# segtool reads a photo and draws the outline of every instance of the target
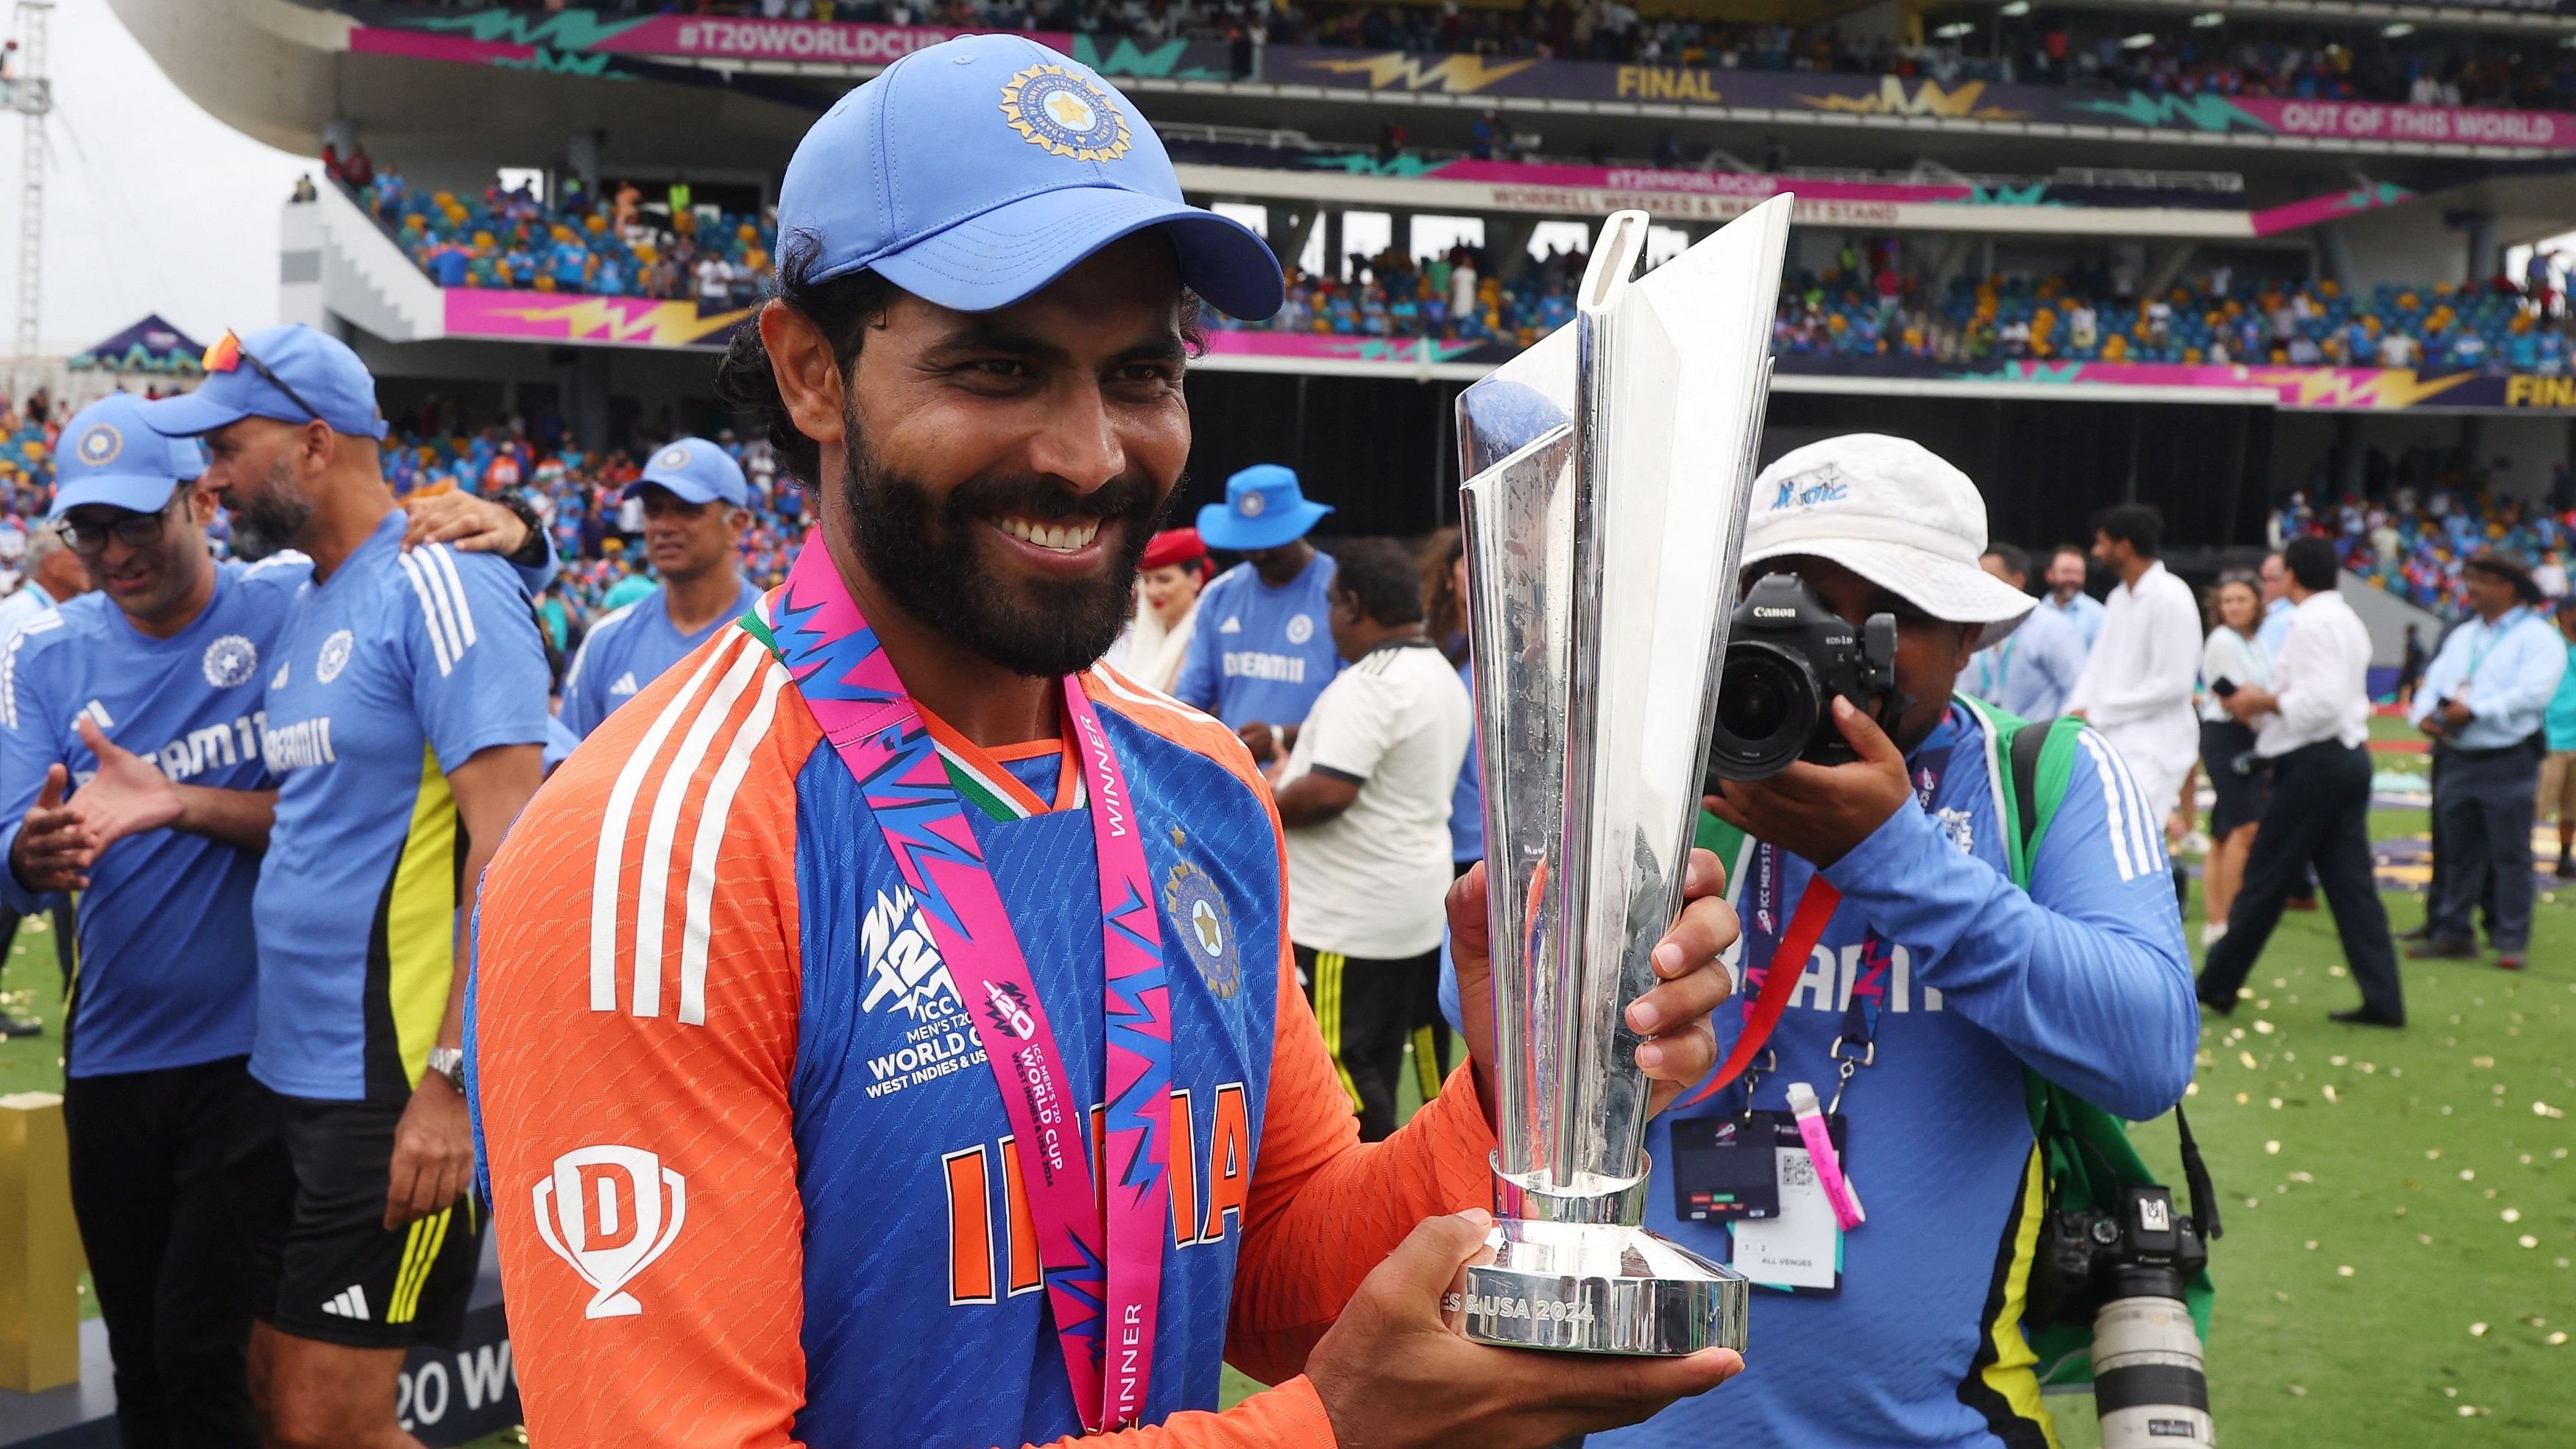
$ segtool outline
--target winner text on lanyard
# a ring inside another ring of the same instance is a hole
[[[1170,1014],[1160,932],[1132,799],[1093,706],[1074,676],[1060,682],[1087,782],[1097,856],[1105,961],[1106,1193],[1088,1156],[1087,1113],[970,824],[969,808],[953,783],[920,714],[817,537],[804,548],[773,604],[771,627],[779,657],[862,794],[969,1008],[1016,1137],[1051,1311],[1083,1428],[1094,1433],[1135,1424],[1145,1408],[1155,1342],[1163,1245],[1168,1238]]]

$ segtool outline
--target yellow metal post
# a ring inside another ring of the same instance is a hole
[[[29,1394],[77,1382],[80,1376],[78,1281],[83,1257],[69,1198],[67,1142],[59,1093],[26,1092],[0,1096],[0,1388]]]

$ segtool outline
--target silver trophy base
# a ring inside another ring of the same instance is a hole
[[[1740,1275],[1640,1226],[1500,1218],[1486,1240],[1494,1260],[1467,1267],[1444,1303],[1450,1325],[1472,1341],[1495,1346],[1618,1355],[1678,1356],[1711,1347],[1745,1348],[1748,1334],[1749,1282]]]

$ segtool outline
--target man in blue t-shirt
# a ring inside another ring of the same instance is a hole
[[[276,1438],[290,1442],[395,1443],[395,1380],[412,1343],[454,1339],[473,1281],[483,1222],[469,1196],[473,1147],[461,1083],[463,971],[456,968],[459,909],[510,822],[539,784],[549,673],[525,585],[502,561],[436,544],[405,552],[405,523],[381,474],[374,380],[347,346],[297,324],[219,341],[197,392],[150,405],[145,420],[171,436],[203,435],[211,456],[206,481],[265,536],[290,542],[312,559],[313,583],[301,593],[269,660],[261,754],[278,784],[275,817],[251,909],[259,945],[258,1006],[250,1072],[269,1092],[294,1172],[262,1215],[251,1373]]]
[[[39,614],[0,654],[0,883],[0,901],[30,912],[78,890],[82,900],[65,1035],[65,1111],[75,1209],[117,1366],[117,1414],[127,1443],[258,1444],[260,1433],[244,1377],[252,1308],[243,1207],[291,1170],[248,1066],[254,1032],[253,894],[275,795],[259,731],[268,660],[311,570],[304,556],[287,552],[253,565],[211,559],[204,526],[217,510],[212,489],[189,486],[205,466],[195,441],[166,439],[145,423],[143,401],[120,392],[77,414],[64,429],[52,512],[98,590]],[[492,546],[516,546],[521,525],[501,506],[465,499],[451,516],[496,530]]]
[[[739,465],[718,443],[687,436],[661,447],[626,493],[641,499],[645,514],[644,554],[661,578],[661,587],[602,616],[592,627],[566,674],[560,713],[561,724],[575,737],[586,737],[607,715],[700,645],[725,623],[743,615],[759,601],[760,591],[740,576],[740,538],[750,522],[748,486]]]
[[[1839,767],[1800,762],[1762,783],[1728,783],[1701,838],[1726,860],[1744,927],[1745,1011],[1773,973],[1794,973],[1794,987],[1754,1071],[1714,1091],[1696,1090],[1649,1125],[1647,1225],[1772,1287],[1753,1307],[1760,1359],[1791,1371],[1748,1374],[1727,1393],[1679,1403],[1639,1426],[1593,1437],[1602,1449],[1722,1445],[1840,1449],[2054,1443],[2020,1315],[2041,1198],[2024,1072],[2033,1071],[2118,1115],[2144,1120],[2174,1105],[2192,1076],[2199,1023],[2160,831],[2163,805],[2144,799],[2116,750],[2088,726],[2079,732],[2062,803],[2040,837],[2027,891],[2012,882],[1988,719],[1953,694],[1974,651],[2007,638],[2037,602],[1979,568],[1987,540],[1984,502],[1967,476],[1910,440],[1855,434],[1796,449],[1767,469],[1756,491],[1794,504],[1753,514],[1743,543],[1745,575],[1793,574],[1853,627],[1883,611],[1898,619],[1897,712],[1885,725],[1838,701],[1832,723],[1860,757]],[[1824,1097],[1865,1221],[1840,1229],[1801,1147],[1779,1163],[1779,1211],[1767,1220],[1683,1219],[1676,1199],[1718,1190],[1684,1160],[1751,1109],[1781,1113],[1799,1082]],[[1832,901],[1818,936],[1783,944],[1810,898]],[[1721,1008],[1716,1033],[1730,1050],[1746,1018]],[[1833,477],[1833,490],[1771,485]]]
[[[1209,547],[1242,553],[1245,561],[1210,583],[1201,596],[1196,630],[1173,687],[1174,696],[1234,727],[1258,762],[1283,760],[1311,706],[1342,666],[1326,624],[1335,562],[1307,542],[1306,535],[1332,507],[1304,500],[1294,471],[1264,463],[1242,470],[1228,479],[1226,503],[1205,505],[1197,516],[1198,531]]]

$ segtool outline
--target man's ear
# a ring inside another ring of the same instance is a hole
[[[775,298],[764,305],[758,317],[759,332],[782,403],[798,431],[827,451],[844,441],[845,380],[831,344],[810,317]]]

